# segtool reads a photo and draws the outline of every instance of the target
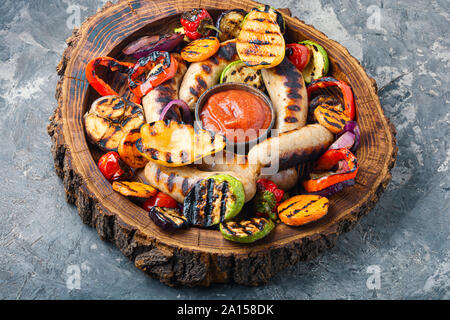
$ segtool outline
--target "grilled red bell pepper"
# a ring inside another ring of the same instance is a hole
[[[172,208],[178,208],[178,204],[173,198],[166,194],[159,191],[156,195],[146,200],[142,206],[146,211],[150,211],[152,207],[157,206],[157,207]]]
[[[303,182],[303,186],[307,192],[316,192],[327,188],[338,183],[355,178],[358,170],[358,165],[356,157],[347,149],[343,148],[339,149],[331,149],[325,152],[314,165],[312,173],[309,175],[313,178]],[[336,172],[330,171],[337,167]]]
[[[355,111],[354,98],[352,90],[350,86],[346,82],[330,77],[325,77],[315,80],[313,80],[307,89],[309,100],[312,93],[320,89],[326,88],[332,86],[337,86],[341,91],[343,95],[344,103],[344,114],[351,120],[353,120],[355,116]]]
[[[213,26],[213,20],[210,14],[203,8],[196,8],[189,11],[187,11],[182,14],[180,21],[183,28],[186,36],[191,40],[196,40],[200,38],[210,36],[214,30],[218,30]]]
[[[275,183],[267,179],[259,179],[257,182],[257,193],[254,201],[256,212],[257,217],[269,217],[274,220],[277,218],[277,207],[281,202],[285,192],[281,189],[279,189]]]
[[[128,75],[128,81],[131,90],[136,97],[141,98],[144,96],[154,88],[164,82],[174,77],[178,68],[178,64],[175,58],[173,58],[167,51],[154,51],[147,56],[139,59],[138,61]]]
[[[117,61],[116,59],[109,57],[98,57],[91,60],[88,64],[85,70],[87,79],[90,85],[102,96],[115,95],[119,94],[111,88],[108,84],[97,76],[96,72],[97,66],[103,66],[108,68],[112,71],[118,71],[127,75],[131,68],[132,69],[134,65],[133,63],[123,62]]]
[[[124,180],[130,179],[133,175],[131,168],[123,162],[120,158],[119,154],[113,151],[105,154],[100,158],[98,162],[98,166],[100,170],[106,179],[111,182],[115,181]]]

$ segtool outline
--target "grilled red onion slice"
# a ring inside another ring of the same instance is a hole
[[[330,149],[336,149],[345,148],[350,150],[354,145],[355,143],[355,134],[349,131],[347,131],[338,138],[329,148]]]
[[[180,107],[182,111],[182,121],[187,124],[193,124],[193,119],[188,105],[182,100],[173,100],[167,104],[163,109],[160,116],[160,120],[164,120],[168,118],[169,118],[169,114],[171,110],[175,107]]]
[[[183,41],[184,35],[182,34],[169,34],[166,35],[145,36],[135,41],[130,44],[124,49],[122,51],[124,54],[131,55],[135,58],[139,59],[145,56],[154,51],[171,51],[176,47]]]
[[[338,141],[341,136],[348,132],[354,133],[355,139],[353,146],[349,150],[353,153],[355,153],[360,143],[360,130],[358,125],[356,121],[348,121],[345,125],[343,131],[337,135]]]

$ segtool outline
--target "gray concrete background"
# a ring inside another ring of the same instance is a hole
[[[54,91],[57,80],[55,68],[65,47],[65,40],[71,33],[69,26],[77,23],[76,14],[83,20],[105,2],[86,0],[1,0],[0,5],[0,183],[3,187],[0,193],[1,222],[0,227],[0,299],[202,299],[206,298],[233,299],[450,299],[449,213],[450,165],[449,120],[449,18],[450,6],[448,0],[392,1],[366,0],[319,1],[273,0],[271,4],[277,7],[289,7],[295,15],[346,46],[378,82],[380,99],[386,113],[397,127],[399,152],[391,183],[376,207],[353,231],[342,236],[335,247],[313,261],[297,264],[278,275],[266,286],[252,288],[233,285],[215,285],[208,289],[170,288],[144,275],[112,245],[101,241],[95,231],[81,223],[75,207],[65,203],[62,183],[54,172],[46,128],[48,118],[55,107]],[[366,285],[372,270],[380,270],[380,289],[372,290]],[[80,283],[71,281],[80,270]]]

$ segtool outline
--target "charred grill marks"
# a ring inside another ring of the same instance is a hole
[[[175,175],[174,173],[171,173],[168,178],[167,185],[169,192],[172,192],[173,191]]]
[[[287,215],[288,219],[290,217],[296,216],[295,215],[303,210],[304,210],[308,207],[314,203],[318,201],[319,200],[312,200],[309,202],[301,208],[299,209],[294,210],[293,212]]]
[[[229,186],[228,185],[228,181],[227,183],[226,181],[222,183],[221,193],[222,192],[221,200],[220,213],[220,219],[221,223],[224,219],[226,210],[226,203],[228,191]]]

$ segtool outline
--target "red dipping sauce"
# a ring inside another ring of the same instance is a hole
[[[245,90],[231,89],[213,94],[205,103],[200,113],[200,119],[205,129],[223,134],[229,141],[240,142],[246,142],[257,138],[264,130],[269,128],[272,120],[272,114],[270,108],[263,99]]]

